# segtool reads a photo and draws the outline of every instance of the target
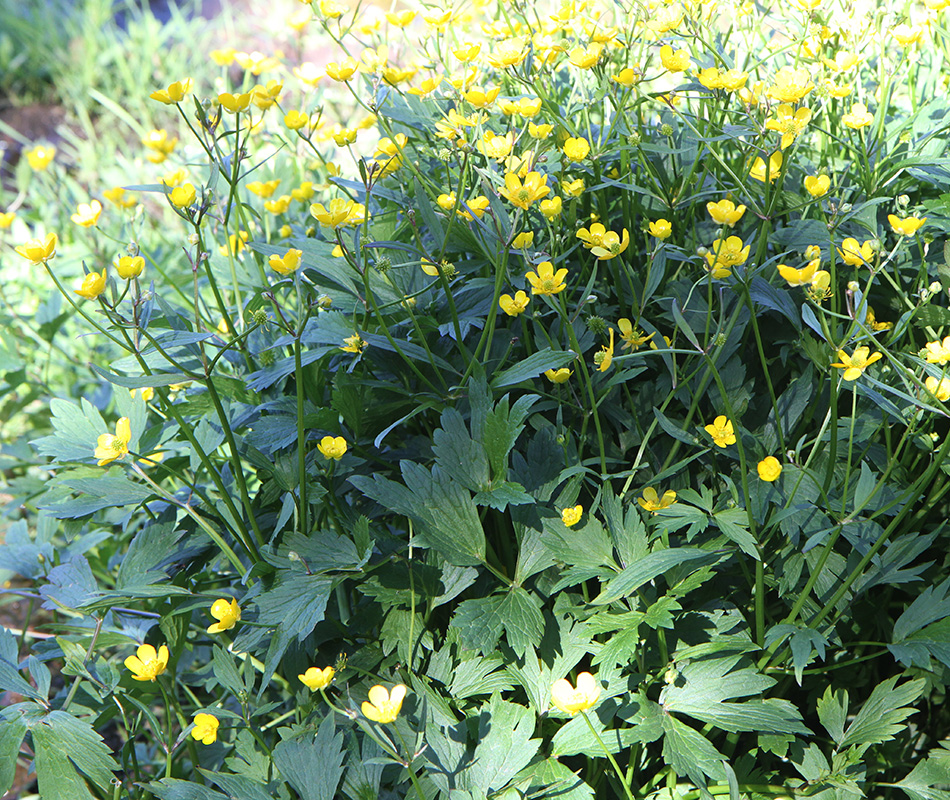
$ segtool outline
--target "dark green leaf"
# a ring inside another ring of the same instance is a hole
[[[314,737],[285,740],[279,743],[273,752],[274,763],[285,779],[294,789],[302,800],[333,800],[343,771],[343,734],[335,731],[335,720],[333,715],[327,715],[323,721]]]

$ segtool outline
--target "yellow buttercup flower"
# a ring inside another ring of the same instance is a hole
[[[524,61],[527,56],[527,51],[524,40],[517,38],[509,38],[498,43],[495,48],[487,57],[489,64],[495,68],[502,69],[520,65]]]
[[[573,65],[582,69],[589,69],[596,65],[600,58],[603,51],[603,45],[598,43],[593,43],[588,46],[579,46],[572,48],[568,55],[569,62]]]
[[[649,233],[656,238],[663,240],[668,239],[672,232],[672,227],[670,222],[665,219],[660,219],[649,223]]]
[[[782,264],[778,264],[777,268],[782,278],[786,280],[789,286],[793,287],[810,285],[813,280],[820,262],[817,258],[809,263],[804,268],[798,269]]]
[[[782,103],[776,109],[776,116],[766,121],[766,129],[781,133],[780,147],[783,150],[790,146],[807,126],[812,116],[811,110],[807,108],[799,108],[796,112],[790,104]]]
[[[351,200],[343,198],[333,198],[327,207],[320,203],[313,203],[310,208],[310,214],[325,227],[334,228],[354,224],[363,217],[365,213],[362,204],[357,204]]]
[[[404,10],[397,12],[387,12],[385,16],[388,22],[398,27],[403,28],[407,27],[416,17],[416,12],[411,10]]]
[[[599,244],[595,245],[590,248],[591,253],[596,256],[600,261],[609,260],[625,252],[629,244],[630,239],[628,230],[625,227],[622,231],[622,236],[612,231],[608,231],[604,233]]]
[[[219,720],[214,715],[205,713],[199,713],[195,715],[193,722],[193,727],[190,734],[192,738],[206,745],[212,744],[216,741],[219,724]]]
[[[302,265],[302,250],[291,248],[282,256],[273,253],[269,258],[269,265],[273,270],[281,275],[290,275],[297,271]]]
[[[560,187],[564,197],[577,198],[585,191],[585,182],[583,178],[578,178],[573,180],[563,180]]]
[[[603,346],[599,352],[594,355],[594,363],[599,372],[606,372],[611,365],[614,352],[614,331],[611,327],[609,330],[609,345]]]
[[[652,339],[654,335],[653,333],[647,335],[638,327],[634,327],[629,318],[621,318],[616,322],[620,332],[620,339],[624,342],[623,349],[632,348],[630,349],[635,350]]]
[[[783,155],[780,150],[769,156],[768,167],[762,157],[756,157],[753,164],[749,172],[750,177],[764,183],[767,179],[769,183],[774,182],[780,175],[783,162]]]
[[[108,201],[122,208],[129,208],[134,207],[137,203],[137,199],[132,195],[126,196],[126,188],[119,186],[103,191],[103,197]]]
[[[348,447],[346,440],[342,436],[335,437],[327,435],[323,437],[317,446],[318,451],[328,460],[340,460],[347,451]]]
[[[99,434],[93,456],[98,459],[98,466],[104,466],[118,459],[122,459],[129,453],[128,445],[131,440],[131,430],[129,417],[121,417],[116,424],[116,434]]]
[[[672,72],[680,72],[688,70],[692,65],[689,52],[685,49],[673,50],[672,46],[668,45],[663,45],[660,50],[660,59],[664,68]]]
[[[559,269],[555,272],[553,265],[550,261],[544,261],[537,265],[537,272],[531,271],[527,272],[525,276],[531,285],[533,295],[553,295],[563,291],[566,287],[564,280],[568,273],[566,268]]]
[[[127,280],[137,277],[141,274],[144,269],[145,263],[144,258],[140,256],[123,256],[113,262],[113,264],[120,278]]]
[[[77,206],[76,213],[71,215],[72,222],[83,227],[91,227],[96,225],[103,209],[100,202],[94,199],[88,204],[82,203]]]
[[[574,162],[581,162],[589,153],[591,148],[589,143],[584,137],[571,137],[564,142],[563,151],[566,157]]]
[[[941,341],[928,342],[926,345],[926,360],[928,363],[944,365],[950,362],[950,335]]]
[[[713,438],[713,443],[722,448],[735,443],[736,441],[733,424],[725,415],[720,415],[715,418],[714,422],[708,425],[704,426],[704,430]]]
[[[911,216],[902,219],[893,214],[889,214],[888,219],[893,231],[902,236],[913,236],[926,222],[928,218],[919,218]]]
[[[368,693],[369,700],[363,702],[361,708],[364,715],[369,719],[378,723],[390,723],[396,720],[400,712],[403,701],[408,691],[406,686],[398,683],[390,692],[380,685],[373,686]]]
[[[186,183],[173,189],[168,195],[171,203],[178,208],[188,208],[196,201],[197,193],[195,186],[190,183]]]
[[[572,686],[567,679],[561,679],[555,682],[552,687],[552,704],[560,710],[572,716],[578,712],[587,710],[596,704],[600,695],[600,689],[591,673],[583,672],[577,675],[576,688]]]
[[[925,380],[925,385],[928,392],[941,402],[947,402],[950,398],[950,378],[942,378],[938,379],[932,376],[928,376]]]
[[[730,199],[724,199],[716,203],[712,202],[708,202],[706,208],[711,217],[716,224],[732,227],[741,219],[746,210],[746,206],[742,205],[736,206]]]
[[[312,691],[316,691],[325,688],[330,685],[335,675],[335,669],[331,666],[321,669],[314,667],[309,667],[304,674],[298,674],[298,679]]]
[[[35,264],[39,264],[47,261],[55,256],[55,250],[58,240],[56,233],[48,233],[44,240],[36,239],[31,239],[22,245],[15,248],[15,252]]]
[[[157,677],[165,672],[169,658],[169,652],[167,646],[161,645],[157,651],[152,645],[144,644],[138,647],[135,655],[127,657],[124,662],[125,666],[133,673],[133,679],[141,681],[155,681]]]
[[[262,198],[267,198],[272,196],[281,182],[280,178],[264,182],[260,181],[252,181],[247,184],[247,189],[254,194]]]
[[[868,263],[873,259],[874,253],[872,245],[870,240],[866,240],[862,245],[859,245],[856,239],[849,237],[844,239],[840,248],[836,248],[843,261],[850,266],[859,266],[863,264]]]
[[[781,463],[773,456],[769,456],[757,463],[757,471],[760,479],[766,482],[774,482],[780,475],[783,469]]]
[[[265,201],[264,206],[265,210],[272,214],[277,215],[285,213],[289,208],[292,199],[290,195],[281,195],[280,197],[272,200]]]
[[[56,152],[56,148],[51,145],[40,145],[38,144],[25,152],[24,154],[31,169],[35,171],[44,171],[54,159]]]
[[[526,249],[531,247],[534,242],[534,231],[527,231],[518,234],[512,241],[512,247],[516,249]]]
[[[325,69],[327,76],[336,81],[341,82],[347,81],[358,70],[359,64],[353,57],[348,57],[340,62],[334,62],[328,63]]]
[[[0,230],[5,230],[10,228],[16,217],[16,213],[12,211],[9,211],[0,213]]]
[[[175,104],[181,102],[184,98],[190,92],[193,85],[193,78],[187,78],[180,81],[176,81],[172,83],[165,89],[154,91],[149,96],[149,98],[165,104]]]
[[[577,231],[576,236],[589,249],[603,245],[604,237],[606,233],[606,228],[602,223],[594,222],[589,229],[585,228],[581,228]]]
[[[523,182],[516,173],[508,172],[505,176],[505,187],[499,189],[499,193],[517,207],[527,210],[533,203],[545,197],[550,193],[550,189],[547,185],[548,176],[532,171],[527,174]]]
[[[831,363],[832,367],[840,368],[844,370],[843,379],[846,381],[853,381],[860,377],[864,370],[869,366],[882,358],[882,354],[878,352],[870,355],[870,348],[866,346],[862,346],[855,349],[854,353],[850,356],[843,350],[838,351],[839,362]]]
[[[93,272],[85,275],[79,289],[74,290],[75,293],[86,299],[95,299],[104,292],[107,284],[106,271],[104,267],[101,273]]]
[[[211,615],[218,621],[207,628],[207,633],[217,633],[232,629],[241,619],[241,609],[236,599],[219,598],[213,602],[210,611]]]
[[[552,383],[561,384],[567,381],[573,373],[569,368],[560,368],[556,370],[552,369],[545,370],[544,374]]]
[[[229,93],[225,92],[218,95],[217,99],[219,104],[227,111],[234,114],[247,110],[251,101],[251,92],[241,93]]]
[[[499,305],[506,315],[516,317],[525,311],[531,299],[523,290],[518,290],[513,298],[510,294],[502,294],[499,299]]]
[[[669,507],[676,502],[676,492],[672,490],[667,490],[660,499],[657,490],[653,487],[648,487],[644,489],[641,497],[637,499],[638,504],[647,511],[652,513]]]
[[[714,278],[724,278],[731,274],[732,268],[746,263],[750,252],[750,245],[743,246],[743,242],[738,236],[729,236],[725,240],[721,239],[715,240],[706,254],[707,268]]]
[[[550,221],[562,214],[563,202],[561,196],[555,196],[554,198],[542,200],[539,206],[540,212]]]
[[[482,109],[491,105],[497,98],[500,92],[500,87],[496,86],[489,89],[483,89],[479,87],[474,87],[464,92],[463,96],[466,101],[477,108]]]
[[[568,527],[572,527],[579,522],[583,515],[583,506],[579,504],[573,507],[563,509],[561,513],[561,518],[564,525]]]
[[[807,192],[814,198],[820,197],[827,193],[830,187],[831,181],[829,175],[821,175],[813,176],[809,175],[804,178],[804,186]]]
[[[787,66],[781,68],[776,75],[774,82],[766,91],[766,95],[783,103],[794,103],[799,101],[815,87],[806,69],[795,69]]]
[[[873,115],[869,113],[865,104],[861,103],[855,103],[851,105],[851,110],[848,114],[842,115],[841,120],[845,126],[854,130],[859,130],[872,124],[874,120]]]

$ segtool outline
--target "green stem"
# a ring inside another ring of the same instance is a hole
[[[614,757],[606,746],[591,722],[585,710],[581,710],[581,714],[614,770],[615,773],[623,788],[627,800],[635,800],[633,793],[628,785],[624,775]]]

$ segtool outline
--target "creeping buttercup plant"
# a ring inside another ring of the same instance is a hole
[[[90,358],[96,393],[75,400],[51,387],[51,431],[32,442],[49,480],[11,485],[27,514],[8,528],[0,564],[29,583],[24,593],[49,613],[46,639],[0,634],[0,687],[18,695],[0,713],[0,790],[9,787],[17,759],[34,764],[41,797],[523,798],[886,797],[945,800],[950,780],[949,718],[942,705],[950,656],[947,550],[949,309],[944,3],[857,9],[811,0],[768,9],[749,3],[602,5],[584,0],[544,9],[484,0],[459,7],[424,6],[382,14],[317,0],[286,4],[291,56],[215,49],[206,74],[166,75],[146,88],[157,122],[123,187],[89,187],[110,203],[54,233],[39,202],[4,257],[44,272],[96,350]],[[309,40],[333,40],[340,55],[322,70],[301,57]],[[146,215],[167,215],[167,226],[135,227]],[[54,217],[64,227],[75,202]]]

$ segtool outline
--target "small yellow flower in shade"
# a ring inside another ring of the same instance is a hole
[[[544,374],[552,383],[561,384],[567,381],[573,373],[569,368],[560,368],[556,370],[552,369],[545,370]]]
[[[317,446],[318,451],[327,459],[336,461],[340,460],[347,451],[348,448],[346,440],[341,436],[335,437],[327,435],[323,437]]]
[[[925,380],[925,385],[928,392],[934,397],[941,402],[947,402],[950,398],[950,378],[942,378],[938,380],[937,377],[929,376]]]
[[[787,149],[804,130],[807,126],[812,116],[811,110],[807,108],[799,108],[796,112],[790,104],[782,103],[776,109],[776,116],[766,121],[766,129],[781,133],[780,146],[782,150]]]
[[[787,282],[789,286],[794,287],[810,285],[814,278],[820,261],[816,259],[808,263],[804,268],[798,269],[782,264],[777,266],[780,276]]]
[[[688,70],[692,65],[689,52],[685,49],[681,49],[674,51],[671,45],[663,45],[660,49],[660,59],[664,68],[672,72],[680,72]]]
[[[643,491],[642,496],[637,499],[638,504],[648,512],[655,513],[671,506],[676,502],[676,492],[672,490],[667,490],[660,499],[657,490],[653,487],[646,487]]]
[[[620,332],[620,337],[623,344],[622,349],[630,349],[635,350],[652,339],[654,335],[653,333],[646,335],[639,327],[635,327],[628,318],[621,318],[616,322]]]
[[[56,154],[56,148],[51,145],[40,145],[38,144],[28,150],[24,154],[31,169],[38,172],[43,171],[48,167],[53,160]]]
[[[479,54],[481,50],[481,43],[463,43],[452,50],[453,55],[462,63],[468,63],[474,60]]]
[[[603,236],[600,244],[589,248],[592,254],[602,261],[614,258],[625,252],[629,244],[629,232],[625,227],[622,231],[622,237],[615,232],[611,231],[607,231]]]
[[[144,644],[137,647],[136,655],[125,658],[124,664],[133,674],[133,679],[141,681],[155,681],[157,677],[166,671],[169,658],[169,652],[167,646],[161,645],[157,651],[152,645]]]
[[[103,191],[103,197],[108,201],[121,208],[129,208],[134,207],[137,203],[135,196],[130,194],[127,197],[125,188],[119,186]]]
[[[96,225],[103,209],[100,202],[94,199],[89,204],[83,203],[78,205],[75,213],[71,215],[71,220],[76,224],[83,227],[92,227]]]
[[[113,265],[120,278],[127,280],[137,277],[141,274],[144,269],[145,263],[144,258],[140,256],[123,256],[113,262]]]
[[[670,222],[665,219],[660,219],[649,223],[649,233],[656,238],[663,240],[668,239],[672,232],[672,227]]]
[[[720,415],[715,418],[713,423],[704,426],[704,430],[712,437],[714,444],[722,448],[735,443],[736,441],[733,424],[725,415]]]
[[[849,113],[842,116],[841,120],[846,127],[855,130],[859,130],[872,124],[874,120],[874,116],[868,112],[866,105],[862,103],[853,103]]]
[[[187,78],[183,80],[174,82],[165,89],[154,91],[149,96],[149,98],[168,105],[181,102],[191,90],[193,85],[193,79]]]
[[[766,482],[773,482],[778,479],[783,469],[781,463],[773,456],[769,456],[757,463],[757,471],[760,479]]]
[[[583,506],[579,504],[573,507],[563,509],[561,513],[561,518],[564,525],[568,527],[572,527],[579,522],[583,515]]]
[[[860,377],[864,370],[869,366],[882,358],[882,354],[878,352],[870,355],[870,348],[866,346],[862,346],[855,349],[854,353],[850,356],[843,350],[838,351],[839,362],[834,362],[830,366],[845,370],[842,378],[846,381],[853,381]]]
[[[352,57],[348,57],[341,61],[328,63],[325,68],[327,76],[336,81],[343,82],[348,81],[358,69],[359,63]]]
[[[138,393],[146,403],[150,402],[154,397],[154,388],[150,387],[144,387],[140,389],[130,389],[130,397],[134,399]]]
[[[36,239],[31,239],[22,245],[15,248],[15,252],[35,264],[39,264],[47,261],[55,256],[55,251],[58,240],[56,233],[48,233],[44,240]]]
[[[354,224],[363,217],[364,212],[362,204],[356,204],[351,200],[343,198],[334,198],[326,207],[320,203],[311,204],[310,213],[324,227],[334,228]]]
[[[844,239],[840,248],[836,248],[844,263],[850,266],[859,266],[863,264],[868,263],[873,259],[874,253],[872,245],[870,240],[866,240],[862,245],[859,245],[856,239],[849,237]]]
[[[774,182],[780,175],[783,162],[783,156],[781,151],[777,151],[769,157],[768,167],[762,157],[756,157],[752,166],[749,172],[750,177],[761,182]]]
[[[463,96],[466,101],[477,108],[482,109],[491,105],[497,98],[500,92],[500,87],[496,86],[488,89],[483,89],[479,87],[474,87],[464,92]]]
[[[406,686],[398,683],[390,692],[380,685],[373,686],[368,693],[369,700],[362,703],[362,713],[369,719],[378,723],[390,723],[395,721],[399,714],[405,697],[408,691]]]
[[[509,171],[505,176],[505,187],[498,190],[499,194],[509,200],[513,205],[526,210],[535,202],[545,197],[550,193],[550,189],[547,185],[548,176],[532,171],[527,174],[523,183],[517,174]]]
[[[813,198],[817,198],[826,194],[830,188],[831,180],[827,174],[814,176],[810,175],[804,178],[804,186],[806,190]]]
[[[15,212],[11,211],[0,213],[0,230],[5,230],[10,228],[16,217]]]
[[[404,155],[408,142],[407,134],[397,133],[393,139],[383,138],[378,142],[374,158],[381,168],[379,176],[384,177],[391,174],[401,167],[404,160]]]
[[[873,309],[868,307],[865,320],[865,323],[872,331],[877,332],[889,330],[894,327],[894,322],[877,322]]]
[[[188,208],[195,202],[197,195],[196,189],[192,183],[186,183],[181,186],[175,187],[169,194],[169,199],[172,204],[179,208]]]
[[[537,265],[537,272],[531,271],[527,272],[525,276],[531,285],[532,295],[553,295],[563,291],[566,287],[564,280],[568,273],[566,268],[559,269],[555,272],[553,265],[550,261],[544,261]]]
[[[411,10],[402,10],[402,11],[390,13],[388,12],[384,15],[389,23],[400,28],[405,28],[416,18],[416,12]]]
[[[284,119],[284,123],[287,128],[291,130],[299,130],[307,126],[310,120],[308,114],[298,110],[292,109],[285,114]]]
[[[331,665],[323,669],[315,667],[309,667],[304,674],[298,674],[298,678],[306,687],[312,691],[323,689],[330,685],[335,675],[335,670]]]
[[[590,145],[586,138],[580,137],[570,137],[564,142],[563,149],[564,155],[570,160],[576,163],[582,161],[590,152]]]
[[[611,80],[620,85],[629,88],[638,84],[642,78],[642,74],[639,68],[629,67],[623,69],[615,75],[611,76]]]
[[[611,365],[614,352],[614,331],[611,327],[609,330],[609,345],[600,347],[602,348],[594,356],[594,365],[599,372],[606,372]]]
[[[539,207],[542,214],[550,221],[558,217],[562,213],[563,203],[561,196],[555,196],[554,198],[547,200],[542,200]]]
[[[247,189],[254,194],[262,198],[266,198],[272,196],[280,183],[280,179],[265,181],[267,182],[255,181],[247,183]]]
[[[928,218],[918,218],[913,216],[902,219],[893,214],[888,214],[888,220],[892,229],[896,233],[902,236],[913,236],[926,222]]]
[[[926,361],[933,364],[944,365],[950,362],[950,335],[941,341],[928,342],[926,345]]]
[[[234,628],[237,622],[241,621],[241,609],[236,599],[219,598],[213,602],[210,611],[211,616],[218,620],[206,629],[208,633],[219,633]]]
[[[766,95],[783,103],[794,103],[800,101],[814,88],[814,84],[811,80],[808,71],[804,69],[796,69],[787,66],[781,68],[775,76],[774,83],[767,88]]]
[[[578,179],[563,181],[561,188],[564,197],[575,198],[580,196],[585,189],[585,182],[583,178],[576,178]]]
[[[733,227],[742,217],[746,210],[746,205],[741,205],[737,207],[730,199],[724,199],[716,203],[712,202],[708,202],[706,206],[707,210],[714,222],[718,224]]]
[[[517,66],[523,62],[527,56],[527,51],[524,40],[516,37],[503,40],[496,45],[494,49],[487,57],[489,64],[498,69],[506,69],[510,67]]]
[[[526,231],[515,236],[512,242],[512,247],[518,249],[526,249],[531,247],[534,242],[534,231]]]
[[[181,185],[188,179],[188,171],[182,167],[168,172],[162,177],[161,182],[165,187],[173,188]]]
[[[234,234],[230,234],[226,244],[218,248],[222,256],[235,255],[239,255],[244,249],[249,237],[248,231],[241,230]]]
[[[85,275],[79,289],[74,290],[75,293],[86,299],[95,299],[104,292],[107,284],[106,273],[105,267],[101,273],[93,272]]]
[[[465,203],[465,207],[458,209],[457,214],[468,221],[473,221],[473,215],[480,219],[484,213],[490,206],[490,202],[487,197],[480,195],[469,200]]]
[[[551,692],[552,696],[552,704],[559,710],[572,716],[579,712],[592,708],[598,701],[600,694],[600,689],[591,673],[583,672],[577,675],[576,688],[572,686],[567,679],[560,679],[553,684]]]
[[[131,430],[129,417],[121,417],[116,424],[116,434],[99,434],[93,456],[98,459],[98,466],[105,466],[115,460],[124,458],[129,452],[128,445],[131,440]]]
[[[588,46],[578,46],[573,48],[569,51],[568,58],[570,63],[575,66],[582,69],[589,69],[596,65],[600,58],[603,51],[603,45],[598,43],[593,43]]]
[[[193,727],[190,734],[193,739],[207,745],[211,745],[216,741],[219,724],[219,720],[214,715],[205,713],[199,713],[195,715],[193,722]]]
[[[525,311],[531,299],[524,291],[520,290],[516,292],[514,297],[508,294],[504,294],[499,297],[499,305],[506,315],[514,317],[519,315]]]
[[[292,199],[290,195],[282,195],[279,197],[272,200],[265,201],[264,206],[265,210],[271,214],[278,215],[285,213],[289,208]]]
[[[268,265],[276,272],[281,275],[290,275],[297,271],[302,265],[302,250],[291,248],[282,256],[275,254],[270,255]]]

